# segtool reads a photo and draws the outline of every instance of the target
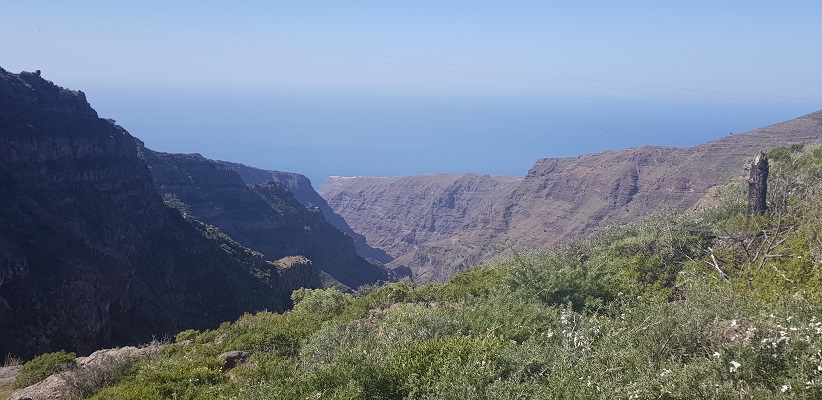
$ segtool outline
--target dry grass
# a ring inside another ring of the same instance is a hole
[[[15,390],[14,386],[14,382],[10,382],[6,383],[0,383],[0,399],[5,399],[9,397]]]
[[[7,367],[23,365],[22,359],[13,355],[9,353],[5,357],[2,366]]]

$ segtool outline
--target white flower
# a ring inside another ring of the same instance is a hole
[[[713,355],[714,358],[718,358],[722,355],[718,352],[714,352]]]
[[[782,393],[785,393],[790,390],[790,386],[788,385],[782,385],[781,390]]]
[[[730,372],[732,373],[736,372],[741,365],[739,362],[735,361],[731,361],[731,365]]]

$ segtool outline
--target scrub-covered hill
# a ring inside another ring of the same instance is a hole
[[[58,360],[70,363],[62,377],[73,384],[59,386],[64,393],[95,399],[236,399],[488,399],[721,399],[822,398],[822,225],[822,148],[793,146],[770,149],[769,213],[748,216],[744,181],[732,179],[715,192],[714,206],[696,214],[665,213],[601,231],[590,238],[540,253],[518,255],[504,261],[460,273],[446,283],[411,286],[403,282],[367,288],[353,296],[333,289],[295,291],[293,309],[281,314],[264,312],[246,316],[213,330],[180,332],[173,343],[143,348],[144,356],[91,369],[86,360],[74,361],[60,353],[23,366],[26,371],[41,371]],[[21,392],[16,399],[54,384],[52,379]]]

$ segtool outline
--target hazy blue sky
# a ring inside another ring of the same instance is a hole
[[[0,66],[13,72],[41,69],[44,77],[68,88],[83,90],[101,116],[113,118],[156,151],[198,152],[208,157],[307,174],[317,187],[329,175],[397,175],[469,172],[524,175],[537,158],[573,155],[645,144],[691,146],[734,132],[742,132],[822,109],[822,54],[820,50],[822,3],[815,1],[692,1],[688,2],[542,1],[258,1],[141,2],[0,0]]]

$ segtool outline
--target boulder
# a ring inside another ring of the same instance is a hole
[[[244,351],[231,351],[220,354],[217,358],[226,362],[223,367],[223,371],[229,370],[233,368],[238,364],[246,361],[251,353]]]
[[[42,381],[17,391],[10,396],[8,400],[48,400],[64,398],[75,391],[80,393],[102,388],[106,382],[116,381],[123,372],[137,359],[150,357],[157,353],[163,346],[157,345],[142,347],[126,347],[115,349],[107,349],[99,350],[86,357],[77,358],[75,367],[50,376]]]

